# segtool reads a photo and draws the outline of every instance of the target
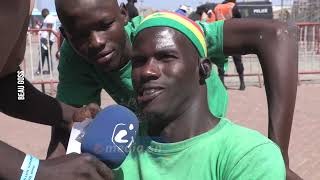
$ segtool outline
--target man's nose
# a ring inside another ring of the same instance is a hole
[[[142,70],[141,75],[143,80],[145,81],[154,80],[158,79],[161,75],[161,73],[158,61],[152,58],[150,59],[146,62],[142,68]]]
[[[104,48],[106,43],[106,39],[104,37],[102,33],[98,32],[91,32],[89,42],[89,48],[92,49],[102,49]]]

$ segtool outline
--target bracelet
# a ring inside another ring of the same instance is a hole
[[[39,162],[41,162],[37,158],[31,155],[28,154],[26,155],[21,167],[21,170],[23,170],[22,174],[20,178],[20,180],[34,180],[39,166]]]

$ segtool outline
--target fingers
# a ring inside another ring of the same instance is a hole
[[[109,168],[102,162],[95,157],[89,154],[84,154],[85,158],[91,162],[93,164],[96,169],[96,170],[101,177],[105,180],[112,180],[113,178],[113,173],[111,169]]]
[[[90,103],[90,104],[86,106],[89,111],[91,112],[91,116],[94,118],[99,111],[101,111],[101,109],[98,105],[94,103]]]
[[[99,175],[98,173],[95,173],[91,175],[90,179],[93,180],[108,180],[110,179],[106,179]],[[87,178],[86,177],[86,179],[87,179]]]
[[[110,169],[104,164],[95,157],[89,154],[79,154],[74,153],[57,158],[43,161],[40,163],[39,170],[37,174],[37,178],[40,179],[57,180],[55,179],[82,180],[88,179],[95,180],[113,180],[113,174],[111,169]]]
[[[98,160],[96,160],[96,169],[97,171],[100,175],[101,177],[102,175],[103,179],[108,180],[112,180],[113,178],[113,174],[112,170],[105,165],[105,164]]]
[[[92,103],[88,105],[78,109],[74,114],[73,117],[73,122],[81,122],[89,118],[90,119],[94,118],[99,111],[100,111],[100,107],[96,104],[94,103]]]

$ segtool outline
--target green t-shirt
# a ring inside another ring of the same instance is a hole
[[[134,93],[131,80],[131,64],[130,62],[118,72],[106,73],[100,71],[80,57],[72,48],[67,41],[64,41],[61,50],[61,56],[58,68],[59,74],[59,80],[57,98],[61,101],[67,104],[79,106],[88,104],[94,102],[100,104],[101,99],[100,98],[101,90],[105,89],[108,94],[118,103],[126,106],[132,109],[136,109]],[[227,93],[216,73],[217,72],[212,71],[211,76],[206,80],[208,92],[208,100],[210,111],[217,117],[222,117],[226,114],[228,99]],[[198,22],[205,34],[208,47],[208,54],[216,60],[223,59],[223,27],[224,21],[216,21],[218,22],[209,24],[201,22]],[[131,42],[133,33],[142,20],[143,18],[140,16],[135,18],[125,26],[125,29]]]
[[[144,145],[138,140],[125,160],[120,167],[114,170],[115,180],[211,180],[285,180],[285,165],[279,147],[271,141],[256,131],[250,130],[232,123],[229,120],[222,118],[216,127],[207,132],[187,140],[175,143],[160,143],[153,141],[144,141]]]

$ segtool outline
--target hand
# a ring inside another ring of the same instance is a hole
[[[72,120],[73,118],[73,122],[81,122],[89,118],[89,119],[93,119],[96,115],[101,109],[98,105],[94,103],[91,103],[88,105],[78,109],[73,115]]]
[[[59,121],[56,126],[57,127],[68,130],[71,130],[73,123],[74,122],[81,122],[87,119],[93,119],[96,115],[101,109],[100,108],[97,104],[93,103],[90,104],[81,108],[76,108],[72,106],[59,102],[62,108],[63,116],[63,121]]]
[[[289,180],[302,180],[302,178],[300,177],[294,172],[289,168],[286,168],[286,179]]]
[[[285,150],[281,150],[282,152],[283,157],[285,162],[286,170],[286,179],[289,180],[303,180],[300,176],[290,169],[289,164],[289,158],[288,151],[286,148]]]
[[[58,158],[47,160],[41,161],[35,180],[61,180],[65,179],[70,180],[84,180],[88,179],[93,180],[114,180],[112,170],[103,163],[93,156],[88,154],[77,154],[73,153],[73,154],[66,155]]]

